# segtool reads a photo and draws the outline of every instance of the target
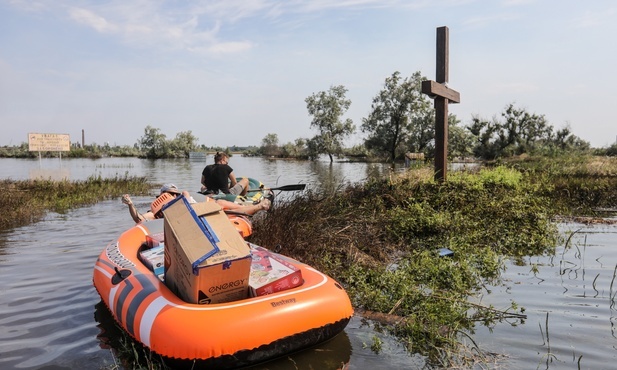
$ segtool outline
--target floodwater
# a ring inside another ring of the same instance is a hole
[[[92,284],[92,271],[95,260],[105,246],[133,223],[126,209],[118,198],[61,214],[50,213],[42,222],[0,233],[0,369],[112,369],[118,360],[107,342],[117,335],[108,312],[99,304],[100,299]],[[503,310],[513,301],[526,308],[527,320],[499,323],[491,331],[480,326],[471,336],[482,351],[501,355],[489,358],[489,368],[510,369],[615,369],[617,338],[615,334],[615,310],[617,254],[617,226],[564,224],[559,226],[564,233],[575,232],[567,249],[559,245],[554,257],[525,257],[523,264],[507,263],[503,285],[488,288],[477,301]],[[258,369],[420,369],[424,364],[422,357],[410,355],[388,335],[373,331],[371,323],[355,316],[342,334],[322,345],[255,368]],[[206,163],[185,160],[151,161],[132,158],[118,159],[108,158],[96,160],[74,159],[52,159],[34,160],[0,159],[0,178],[18,180],[36,177],[82,180],[90,176],[112,177],[125,175],[146,176],[155,183],[172,182],[187,190],[198,190],[201,170]],[[257,178],[270,187],[305,183],[311,188],[337,189],[342,183],[364,181],[370,176],[387,173],[388,167],[376,164],[282,161],[234,156],[229,163],[238,175]],[[152,197],[133,197],[139,209],[148,209]],[[374,353],[370,347],[376,337],[382,341],[381,353]]]
[[[561,224],[560,229],[564,236],[572,236],[567,248],[559,245],[553,257],[526,257],[523,264],[507,263],[506,280],[502,286],[490,287],[491,294],[483,296],[482,304],[492,304],[497,308],[506,308],[509,301],[513,301],[525,308],[526,319],[523,325],[498,324],[491,333],[485,328],[480,328],[474,336],[476,343],[485,350],[505,355],[506,368],[519,369],[617,369],[617,308],[616,304],[617,288],[617,224]]]

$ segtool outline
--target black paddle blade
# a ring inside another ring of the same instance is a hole
[[[289,185],[273,188],[267,188],[249,189],[248,192],[257,192],[266,190],[275,191],[301,191],[305,189],[306,188],[306,184],[292,184],[294,185]]]
[[[288,191],[301,191],[305,189],[306,185],[307,184],[295,184],[291,185],[288,185],[276,188],[272,188],[269,190]]]

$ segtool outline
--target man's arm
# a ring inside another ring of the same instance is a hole
[[[236,185],[237,181],[235,176],[233,172],[232,171],[229,175],[230,184],[229,187],[230,188]]]
[[[136,208],[132,201],[128,195],[129,194],[125,194],[122,198],[123,203],[128,205],[129,212],[131,216],[136,223],[138,223],[144,219],[139,213]]]
[[[131,203],[129,206],[129,211],[131,216],[136,223],[138,223],[143,220],[142,216],[139,213],[134,205],[134,204]]]

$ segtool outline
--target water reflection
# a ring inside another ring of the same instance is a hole
[[[506,367],[512,368],[579,369],[609,369],[617,358],[617,338],[615,334],[615,299],[617,287],[617,256],[614,252],[614,247],[617,243],[617,228],[613,225],[560,224],[560,228],[568,243],[557,247],[554,256],[533,256],[523,258],[524,263],[515,264],[509,261],[503,276],[506,283],[502,286],[488,287],[492,293],[483,297],[484,305],[513,301],[524,308],[528,317],[524,325],[510,326],[505,323],[497,325],[492,331],[482,327],[477,329],[474,339],[481,349],[509,355]]]
[[[342,332],[329,341],[322,344],[268,363],[251,367],[252,370],[280,370],[303,369],[343,370],[348,369],[352,352],[350,340],[346,332]]]
[[[70,173],[69,169],[64,168],[54,169],[45,169],[40,168],[36,169],[30,169],[29,174],[29,179],[38,179],[60,181],[70,179]]]
[[[1,158],[0,178],[19,180],[25,180],[33,178],[54,178],[60,176],[69,180],[84,180],[93,176],[109,177],[142,176],[155,183],[172,182],[181,187],[191,191],[197,191],[200,187],[201,172],[206,165],[212,163],[212,159],[202,160],[172,159],[164,160],[152,160],[133,158],[73,159],[63,159],[61,164],[56,160],[43,159],[40,164],[38,160],[5,158]],[[388,164],[317,161],[300,161],[254,157],[233,156],[229,161],[236,176],[256,178],[271,187],[302,183],[315,190],[322,188],[332,190],[342,183],[351,183],[364,181],[368,178],[390,173]]]
[[[336,192],[344,184],[349,182],[344,179],[345,175],[341,169],[341,167],[334,163],[312,162],[310,166],[313,177],[317,179],[317,183],[320,184],[320,191],[327,194]]]

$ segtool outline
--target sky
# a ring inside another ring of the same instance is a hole
[[[617,141],[617,118],[609,108],[617,103],[617,2],[610,0],[477,0],[191,0],[80,0],[0,0],[0,145],[18,145],[26,141],[29,132],[69,134],[72,142],[81,142],[83,130],[85,144],[134,145],[143,135],[147,126],[155,127],[169,139],[189,130],[203,146],[258,146],[267,134],[275,133],[281,145],[318,134],[311,126],[305,98],[343,84],[352,103],[343,118],[352,118],[358,132],[344,142],[347,147],[361,143],[365,136],[359,128],[370,111],[372,99],[382,90],[386,78],[399,71],[404,78],[418,71],[428,79],[435,79],[436,29],[445,25],[449,30],[449,87],[460,93],[461,104],[450,104],[449,111],[467,126],[474,116],[486,119],[499,118],[508,104],[545,117],[556,130],[569,126],[572,133],[598,148],[610,146]]]

